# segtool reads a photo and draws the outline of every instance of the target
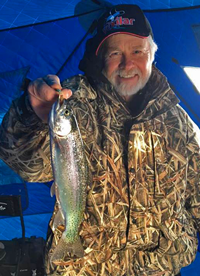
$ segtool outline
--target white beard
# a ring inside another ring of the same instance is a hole
[[[128,72],[124,72],[126,71],[122,69],[120,71],[120,69],[113,72],[110,78],[108,78],[104,70],[103,73],[107,78],[113,86],[120,96],[132,96],[136,94],[145,86],[149,79],[151,74],[151,70],[150,69],[148,75],[144,78],[142,78],[142,75],[140,70],[138,69],[133,69]],[[136,85],[132,86],[130,84],[123,82],[121,84],[117,84],[115,78],[116,75],[118,75],[122,77],[131,77],[135,75],[137,74],[139,77],[138,81]]]

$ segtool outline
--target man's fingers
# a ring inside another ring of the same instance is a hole
[[[33,109],[36,114],[42,121],[47,122],[48,120],[48,115],[51,109],[52,105],[57,99],[60,93],[64,99],[68,99],[72,94],[72,91],[68,89],[64,88],[62,91],[62,89],[59,78],[57,76],[53,75],[48,75],[43,78],[39,78],[34,81],[30,82],[27,89],[28,91],[30,103]]]
[[[43,78],[39,78],[29,84],[28,89],[30,97],[30,101],[32,106],[33,107],[37,105],[39,106],[41,101],[42,102],[46,102],[48,104],[53,104],[56,100],[58,98],[59,94],[63,96],[64,99],[68,99],[72,94],[72,91],[66,88],[62,89],[59,78],[57,76],[53,75],[48,75]]]
[[[50,75],[50,74],[46,76],[43,79],[47,84],[48,85],[55,90],[58,94],[58,96],[60,92],[61,93],[64,99],[68,99],[72,94],[72,91],[69,89],[62,89],[60,82],[60,81],[59,77],[55,75]]]
[[[44,77],[43,78],[43,79],[47,84],[48,85],[54,89],[58,89],[58,90],[60,89],[61,91],[62,87],[61,86],[59,77],[55,75],[48,75]]]
[[[38,100],[39,101],[44,102],[53,102],[57,99],[58,93],[50,86],[47,83],[43,78],[39,78],[34,81],[31,82],[28,87],[28,90],[31,102],[32,105],[36,105]],[[35,100],[37,99],[37,101]]]
[[[71,97],[72,93],[73,92],[69,89],[63,89],[61,92],[62,95],[64,99],[67,99]]]

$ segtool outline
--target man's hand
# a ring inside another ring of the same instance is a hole
[[[31,105],[33,109],[36,114],[42,121],[47,122],[48,122],[48,115],[54,102],[57,100],[59,93],[60,89],[63,96],[63,98],[67,99],[72,95],[72,91],[69,89],[62,89],[60,82],[60,79],[55,75],[48,75],[44,77],[36,79],[36,80],[31,82],[28,86],[28,92]]]

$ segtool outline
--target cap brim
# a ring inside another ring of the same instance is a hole
[[[146,36],[143,36],[135,34],[128,32],[115,32],[113,33],[112,33],[107,36],[101,41],[96,50],[95,54],[97,57],[98,53],[98,52],[100,48],[107,38],[108,38],[114,35],[119,34],[126,34],[140,38],[144,39],[148,37],[150,35]]]

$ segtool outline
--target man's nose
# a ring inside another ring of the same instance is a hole
[[[130,56],[132,55],[125,55],[125,53],[122,57],[120,65],[121,70],[122,69],[128,70],[132,69],[135,65],[135,63],[133,57]]]

